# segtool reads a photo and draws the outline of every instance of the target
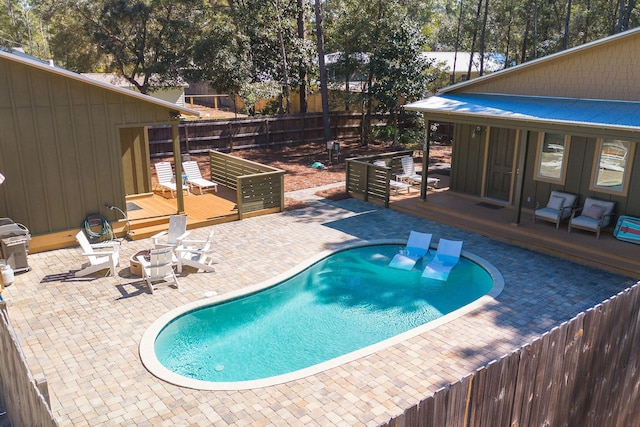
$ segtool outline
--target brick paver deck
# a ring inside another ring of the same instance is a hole
[[[119,278],[105,277],[76,281],[69,272],[78,269],[84,261],[78,247],[30,255],[32,271],[16,276],[16,282],[3,292],[11,319],[35,376],[47,376],[54,415],[61,426],[94,425],[252,425],[377,425],[400,413],[439,388],[508,353],[553,327],[633,284],[633,280],[497,242],[449,227],[351,199],[338,202],[313,201],[308,208],[214,226],[220,263],[215,273],[188,273],[179,277],[180,289],[162,287],[152,295],[128,270],[128,256],[151,245],[149,240],[122,243]],[[352,241],[393,238],[406,239],[411,229],[434,233],[434,243],[441,237],[464,240],[464,249],[491,261],[504,275],[505,287],[495,302],[419,336],[316,375],[280,385],[245,391],[201,391],[177,387],[152,376],[141,363],[137,347],[144,332],[159,316],[176,307],[205,297],[207,291],[222,294],[252,285],[281,273],[322,251]],[[194,230],[191,236],[204,237],[210,228]]]

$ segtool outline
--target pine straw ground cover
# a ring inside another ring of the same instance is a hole
[[[355,157],[372,155],[394,151],[390,143],[382,142],[374,142],[366,146],[359,146],[359,139],[340,139],[340,157],[337,163],[330,164],[325,144],[321,143],[310,143],[292,146],[274,147],[233,151],[232,155],[280,169],[285,170],[285,192],[317,187],[328,184],[345,181],[345,159]],[[430,150],[431,163],[449,163],[451,147],[434,143]],[[321,197],[337,200],[347,197],[345,187],[343,186],[315,193]],[[202,170],[203,176],[208,176],[208,155],[192,155],[192,160],[197,160]],[[305,203],[285,197],[285,209],[289,210],[304,207]],[[319,162],[325,165],[325,169],[316,169],[309,166],[315,162]]]

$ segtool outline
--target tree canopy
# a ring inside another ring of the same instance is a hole
[[[219,91],[242,94],[251,106],[257,94],[279,90],[279,112],[287,112],[291,92],[300,89],[303,95],[318,88],[318,60],[315,37],[314,1],[305,0],[4,0],[0,4],[0,44],[13,48],[20,46],[28,53],[77,72],[113,72],[123,76],[144,93],[176,83],[180,79],[208,82]],[[337,54],[334,82],[346,89],[344,109],[349,109],[355,104],[372,114],[374,97],[385,112],[399,115],[401,102],[423,96],[443,82],[440,72],[424,60],[423,51],[454,51],[475,53],[484,61],[488,56],[505,68],[553,53],[640,25],[640,10],[634,0],[459,0],[326,0],[322,3],[325,52]],[[357,80],[363,85],[351,94],[350,83]]]

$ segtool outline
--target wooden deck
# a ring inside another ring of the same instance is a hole
[[[136,240],[149,237],[166,228],[169,216],[177,212],[177,199],[170,196],[169,192],[163,193],[155,193],[127,198],[127,212],[130,224],[129,239]],[[184,199],[185,213],[188,217],[187,228],[191,229],[225,222],[234,221],[239,219],[236,201],[236,192],[223,186],[218,186],[218,192],[207,191],[202,194],[198,192],[189,194],[184,193]],[[120,221],[115,229],[119,235],[126,234],[127,225]]]
[[[568,233],[567,224],[563,223],[558,230],[550,222],[538,221],[534,224],[531,210],[524,210],[521,214],[520,222],[516,223],[514,208],[484,199],[462,195],[448,191],[448,176],[438,176],[441,180],[440,188],[428,192],[426,201],[419,199],[419,189],[412,190],[408,195],[405,191],[391,198],[390,208],[486,236],[490,238],[573,261],[634,278],[640,280],[640,245],[619,241],[612,236],[612,227],[602,232],[598,240],[593,233],[575,229]]]
[[[121,214],[115,214],[118,220],[112,223],[113,230],[118,237],[127,237],[133,240],[147,238],[159,232],[167,229],[170,215],[177,213],[177,201],[167,192],[163,195],[159,193],[153,193],[128,197],[126,211],[129,221],[122,219]],[[188,217],[187,228],[190,229],[227,222],[234,221],[239,219],[236,203],[236,191],[218,185],[218,192],[208,192],[184,195],[185,213]],[[79,229],[73,229],[60,232],[37,236],[33,236],[29,244],[29,252],[34,253],[67,247],[76,246],[75,235]],[[257,212],[255,215],[270,213],[270,211]]]

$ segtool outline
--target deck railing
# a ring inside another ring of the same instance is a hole
[[[238,214],[240,219],[250,214],[257,212],[261,213],[280,212],[284,210],[284,171],[276,168],[250,161],[212,150],[210,154],[210,160],[211,180],[237,191]]]
[[[511,353],[493,361],[457,382],[441,389],[388,422],[386,426],[424,427],[455,426],[625,426],[636,425],[640,419],[640,317],[640,281],[626,290],[553,329],[532,342]]]
[[[14,330],[10,322],[4,301],[0,301],[0,402],[7,412],[7,417],[11,425],[18,426],[58,426],[50,409],[48,401],[48,388],[45,380],[35,380],[28,366]]]
[[[389,207],[390,191],[390,180],[403,171],[400,159],[405,156],[412,156],[413,151],[408,150],[383,154],[347,159],[346,164],[346,190],[349,195],[355,198],[366,201],[383,204],[385,207]],[[372,163],[376,160],[385,160],[387,166],[377,166]]]

